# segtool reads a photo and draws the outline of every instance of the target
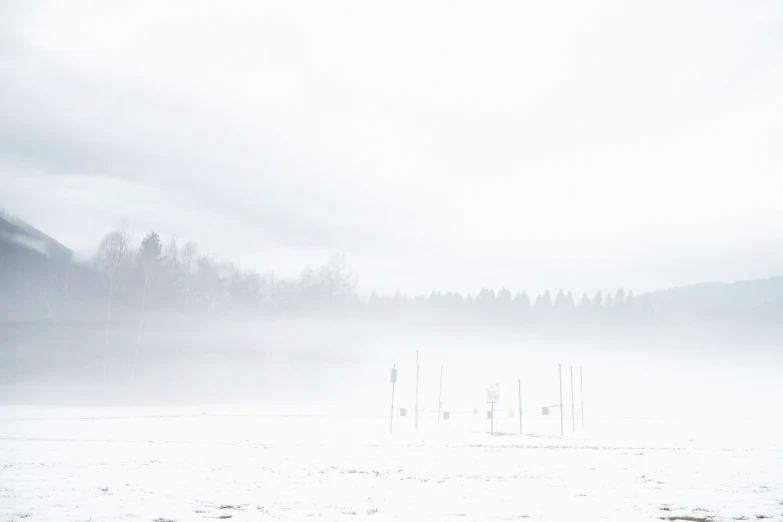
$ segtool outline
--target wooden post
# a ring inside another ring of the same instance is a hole
[[[584,405],[583,388],[582,367],[580,367],[580,395],[581,407],[580,405],[581,415],[582,426],[584,429]]]
[[[495,402],[491,403],[491,434],[493,437],[494,433],[494,403]]]
[[[562,382],[562,366],[560,363],[559,368],[559,377],[560,399],[560,412],[561,420],[560,424],[561,426],[561,438],[564,434],[564,416],[563,405]]]
[[[442,392],[443,370],[443,366],[441,366],[440,375],[439,391],[438,408],[438,425],[440,420],[441,415],[442,401]]]
[[[521,379],[518,380],[519,400],[519,412],[518,410],[519,418],[519,432],[521,436],[522,434],[522,414],[521,393]]]
[[[394,401],[395,383],[392,383],[392,391],[391,406],[390,427],[390,434],[394,433],[393,432],[393,428],[394,408]]]
[[[416,389],[415,412],[415,425],[416,433],[418,433],[418,428],[419,406],[419,352],[417,349],[416,354]]]
[[[572,431],[575,431],[575,405],[574,396],[573,373],[573,366],[570,366],[570,386],[571,390],[572,408]]]

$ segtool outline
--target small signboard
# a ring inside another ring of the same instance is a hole
[[[397,382],[397,372],[396,365],[392,368],[391,373],[391,383],[394,384]]]
[[[489,403],[499,403],[499,383],[489,387],[486,391],[487,395],[486,402]]]

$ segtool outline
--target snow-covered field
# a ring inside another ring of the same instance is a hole
[[[525,419],[528,435],[511,435],[519,419],[497,422],[503,434],[491,438],[486,418],[459,418],[437,424],[433,415],[422,415],[418,437],[411,417],[395,417],[395,435],[389,436],[389,418],[381,412],[347,408],[326,410],[310,408],[106,409],[21,407],[0,407],[0,521],[229,520],[233,521],[304,520],[314,517],[326,520],[542,520],[565,521],[618,520],[728,520],[783,519],[783,423],[779,418],[717,419],[586,418],[586,427],[559,437],[559,417]]]

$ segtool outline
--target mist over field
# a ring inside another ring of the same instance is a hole
[[[697,419],[715,426],[741,418],[764,418],[772,414],[783,389],[775,371],[781,360],[779,314],[783,283],[781,278],[721,284],[711,283],[639,294],[623,289],[575,297],[567,289],[537,294],[484,288],[474,295],[435,291],[422,295],[365,293],[357,284],[357,273],[344,255],[335,255],[325,264],[288,279],[258,274],[200,252],[197,243],[162,238],[153,230],[135,241],[126,227],[107,232],[90,259],[80,260],[66,247],[15,216],[2,219],[3,274],[0,399],[3,403],[92,407],[207,407],[262,406],[293,414],[303,408],[312,413],[338,411],[378,418],[388,415],[391,365],[399,370],[396,408],[416,409],[416,363],[419,359],[419,405],[432,425],[444,412],[485,412],[485,388],[500,382],[502,408],[540,412],[553,405],[553,418],[559,416],[561,399],[558,369],[562,367],[564,411],[571,408],[571,371],[576,371],[574,410],[593,418],[642,418]]]
[[[337,520],[730,521],[783,518],[783,249],[782,244],[783,144],[783,4],[775,1],[539,2],[184,1],[0,1],[0,522],[43,521]]]

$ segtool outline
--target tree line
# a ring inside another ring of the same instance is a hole
[[[234,263],[218,259],[191,241],[182,241],[175,236],[165,240],[153,230],[134,243],[128,228],[119,228],[104,235],[88,263],[76,263],[68,256],[42,255],[40,250],[20,248],[6,242],[0,262],[1,331],[14,333],[0,347],[0,357],[10,357],[17,367],[19,353],[58,353],[58,345],[73,358],[80,354],[83,365],[110,381],[121,369],[133,382],[152,354],[190,351],[200,345],[206,350],[248,349],[262,341],[266,327],[255,328],[229,343],[207,337],[210,332],[232,332],[241,326],[231,320],[305,316],[345,320],[348,327],[374,320],[384,324],[411,324],[455,331],[573,334],[618,334],[632,339],[680,336],[685,330],[671,327],[674,321],[697,331],[710,322],[710,332],[716,324],[726,339],[762,340],[777,335],[781,307],[767,307],[762,315],[709,315],[713,311],[678,305],[674,300],[655,300],[622,288],[610,293],[572,295],[568,290],[547,291],[538,295],[485,288],[474,294],[433,291],[425,295],[360,295],[353,271],[340,253],[321,266],[304,269],[298,277],[286,278],[237,267]]]
[[[553,294],[547,291],[532,299],[526,292],[513,293],[504,287],[498,291],[486,288],[474,295],[434,291],[427,295],[408,296],[398,292],[393,295],[380,295],[374,291],[367,299],[360,297],[356,287],[356,277],[342,254],[336,254],[322,267],[305,269],[297,278],[285,279],[270,273],[263,275],[257,271],[241,269],[229,261],[219,261],[192,241],[182,242],[175,236],[164,243],[160,235],[153,231],[146,234],[136,248],[132,247],[130,235],[125,228],[109,232],[102,240],[93,259],[93,266],[101,276],[109,315],[114,302],[137,303],[142,315],[150,308],[167,308],[215,313],[223,311],[262,313],[331,312],[397,315],[430,313],[439,315],[468,314],[480,318],[522,322],[526,321],[627,320],[655,315],[649,298],[637,299],[632,291],[620,289],[613,293],[583,294],[576,300],[571,292],[560,290]]]
[[[137,248],[132,247],[130,236],[126,229],[119,229],[104,236],[91,263],[101,276],[109,307],[114,301],[137,302],[142,309],[161,308],[214,312],[229,310],[261,310],[279,312],[299,309],[355,305],[361,302],[355,289],[355,279],[342,255],[336,255],[326,264],[316,269],[308,268],[296,279],[280,279],[272,273],[263,276],[258,271],[241,269],[229,261],[220,261],[191,241],[181,243],[176,236],[164,244],[159,234],[153,231],[144,236]]]

